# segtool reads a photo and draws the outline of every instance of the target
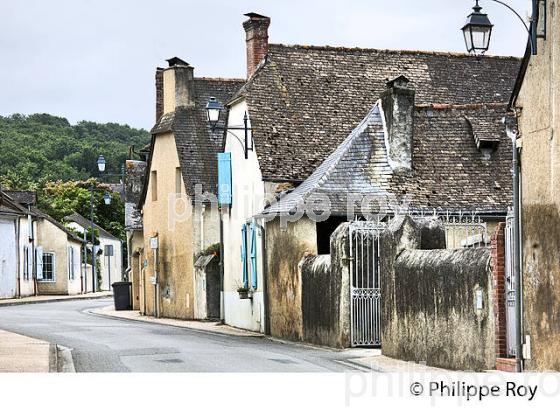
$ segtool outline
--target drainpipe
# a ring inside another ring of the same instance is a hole
[[[15,245],[16,249],[17,273],[16,294],[17,298],[21,298],[21,275],[20,277],[21,262],[20,258],[21,254],[20,249],[20,244],[21,228],[20,217],[18,216],[14,222],[16,229],[16,241]]]
[[[517,369],[518,373],[523,371],[522,333],[522,297],[521,274],[520,263],[521,259],[520,236],[520,191],[519,187],[520,173],[518,149],[516,144],[517,140],[517,122],[516,118],[510,117],[506,117],[504,120],[507,135],[511,139],[513,147],[512,163],[513,167],[513,205],[514,217],[513,230],[514,254],[513,265],[516,289],[516,327],[517,331],[516,338],[516,349]]]
[[[224,285],[224,241],[223,226],[222,211],[220,207],[219,210],[220,232],[220,319],[222,323],[225,321],[225,299],[224,292],[225,294]]]
[[[32,205],[28,204],[28,212],[29,210],[28,219],[28,244],[30,241],[31,245],[32,271],[32,276],[34,291],[34,296],[37,296],[37,282],[36,269],[37,263],[35,251],[35,235],[33,222],[33,218],[31,214],[31,206]]]

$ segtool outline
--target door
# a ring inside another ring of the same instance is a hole
[[[515,274],[513,266],[514,264],[514,248],[513,225],[514,220],[513,217],[508,216],[506,220],[505,235],[505,292],[506,314],[506,346],[508,356],[516,356],[516,350],[517,346],[516,339],[517,335],[516,304],[516,289]]]
[[[350,286],[351,346],[381,346],[381,341],[381,281],[379,258],[380,233],[381,225],[375,222],[357,221],[351,223],[349,229],[350,251]]]
[[[0,299],[8,298],[12,298],[16,296],[16,272],[17,268],[16,253],[16,238],[14,221],[10,220],[0,219]]]

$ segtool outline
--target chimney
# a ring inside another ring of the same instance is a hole
[[[176,108],[194,106],[194,68],[184,61],[176,57],[168,59],[169,67],[162,71],[163,83],[163,114],[175,111]]]
[[[243,23],[246,34],[247,73],[247,79],[249,79],[256,69],[261,60],[268,54],[268,28],[270,24],[270,18],[256,13],[251,12],[244,15],[250,18]]]
[[[404,75],[400,75],[386,83],[387,88],[383,93],[381,97],[381,104],[386,128],[385,139],[389,163],[392,169],[397,170],[410,170],[412,165],[413,127],[413,115],[415,95],[415,91],[408,86],[409,81]]]
[[[155,77],[156,99],[156,124],[163,114],[163,68],[157,67],[156,70]]]

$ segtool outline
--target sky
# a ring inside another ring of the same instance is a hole
[[[119,123],[147,129],[153,125],[155,108],[154,72],[157,66],[166,66],[165,59],[176,55],[195,67],[195,76],[245,78],[245,35],[242,28],[243,14],[252,11],[271,17],[269,41],[273,43],[341,46],[387,49],[408,49],[465,52],[461,30],[475,0],[177,0],[28,0],[24,1],[0,0],[0,115],[43,112],[65,117],[72,123],[84,120]],[[526,43],[526,33],[520,21],[506,8],[490,0],[480,0],[480,4],[494,25],[489,54],[522,56]],[[530,7],[529,0],[505,0],[525,18]]]

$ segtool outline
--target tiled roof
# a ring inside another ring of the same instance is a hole
[[[15,201],[3,191],[0,186],[0,213],[4,213],[12,215],[26,215],[31,213]]]
[[[360,214],[360,199],[374,195],[393,195],[399,205],[406,195],[410,195],[412,209],[476,210],[489,213],[505,213],[512,200],[511,153],[511,142],[502,128],[496,128],[494,136],[499,142],[490,159],[486,159],[478,149],[471,127],[466,117],[492,119],[492,125],[506,115],[506,104],[473,104],[469,105],[427,105],[415,108],[413,137],[412,170],[405,172],[393,172],[387,160],[383,124],[379,109],[375,105],[362,121],[324,162],[296,189],[266,209],[262,214],[280,214],[293,213],[298,204],[311,202],[325,196],[329,198],[331,215]],[[386,200],[376,204],[396,205]]]
[[[487,56],[480,60],[464,54],[303,46],[291,46],[270,44],[266,63],[259,67],[251,79],[234,98],[244,96],[247,101],[257,156],[264,180],[304,180],[344,139],[366,115],[385,88],[387,80],[404,74],[416,90],[416,104],[459,104],[497,102],[507,102],[513,87],[520,63],[517,58]]]
[[[86,218],[79,214],[75,212],[72,214],[64,217],[64,220],[68,222],[74,222],[79,225],[86,229],[91,226],[91,222]],[[116,240],[120,240],[112,234],[107,231],[98,225],[94,223],[94,227],[98,229],[100,235],[110,239]]]
[[[66,227],[62,224],[53,218],[49,215],[43,212],[37,208],[33,208],[34,211],[37,217],[47,220],[65,233],[66,233],[69,238],[82,243],[85,241],[73,231]]]
[[[21,205],[35,205],[37,202],[37,197],[36,192],[32,191],[4,191],[4,193],[11,197],[14,201]]]
[[[202,192],[216,193],[217,187],[217,159],[216,154],[221,150],[223,142],[223,131],[216,130],[213,132],[207,122],[206,111],[205,107],[210,97],[214,97],[224,105],[238,90],[244,84],[244,80],[237,79],[207,78],[194,78],[195,107],[180,107],[171,113],[164,114],[152,130],[152,135],[167,132],[173,132],[175,139],[178,154],[187,193],[193,197],[197,183],[202,186]],[[225,111],[224,109],[218,126],[223,126],[225,122]]]

